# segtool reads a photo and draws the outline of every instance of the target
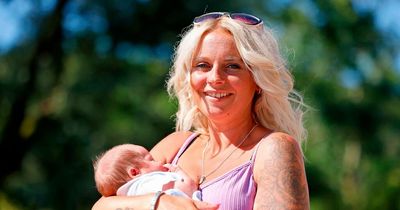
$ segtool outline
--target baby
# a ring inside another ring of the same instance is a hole
[[[94,162],[95,180],[97,189],[103,196],[120,195],[140,195],[159,191],[163,191],[167,194],[187,197],[191,197],[195,200],[201,200],[201,194],[197,189],[196,183],[191,179],[181,170],[178,167],[168,164],[163,165],[153,159],[150,153],[143,147],[132,144],[122,144],[114,147],[99,156]]]

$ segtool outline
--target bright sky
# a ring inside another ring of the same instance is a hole
[[[0,54],[6,52],[25,40],[31,38],[35,33],[35,28],[33,25],[34,23],[30,16],[33,13],[45,14],[53,9],[55,4],[56,0],[42,0],[38,1],[16,0],[12,0],[10,1],[0,1]],[[32,2],[36,2],[35,4]]]

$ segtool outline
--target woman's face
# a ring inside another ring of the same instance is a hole
[[[196,104],[204,115],[213,120],[232,120],[236,117],[242,118],[250,115],[253,97],[257,87],[252,77],[251,73],[246,67],[240,56],[235,44],[234,40],[231,34],[225,30],[221,29],[216,29],[204,35],[194,56],[192,64],[191,74],[191,84],[194,91],[194,99]]]

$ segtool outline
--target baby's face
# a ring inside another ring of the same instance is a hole
[[[131,145],[132,148],[130,148],[136,151],[136,152],[140,154],[143,159],[146,160],[152,161],[154,160],[153,158],[147,149],[141,146],[135,145]]]
[[[142,162],[142,166],[140,170],[142,174],[156,171],[168,171],[168,168],[164,167],[160,162],[152,160],[145,160],[145,158]]]
[[[140,173],[142,174],[151,172],[156,171],[168,171],[168,168],[164,167],[160,162],[154,160],[150,153],[144,147],[136,145],[134,145],[135,147],[135,151],[142,155],[142,165],[140,169]]]

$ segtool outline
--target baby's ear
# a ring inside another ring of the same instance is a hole
[[[137,168],[131,167],[128,168],[128,173],[131,178],[133,178],[140,174],[140,172]]]

